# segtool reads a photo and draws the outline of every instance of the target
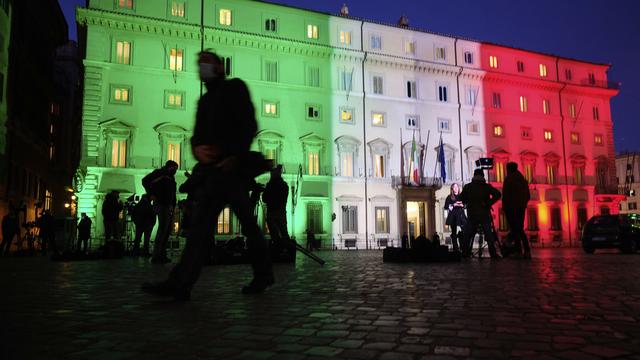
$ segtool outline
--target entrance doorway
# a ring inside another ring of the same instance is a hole
[[[428,237],[427,230],[427,203],[423,201],[407,201],[406,204],[406,232],[411,240],[421,235]]]

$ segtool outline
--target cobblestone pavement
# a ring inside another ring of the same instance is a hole
[[[240,295],[240,287],[250,279],[249,265],[207,267],[192,294],[192,301],[182,304],[150,297],[139,291],[139,283],[152,278],[162,278],[171,267],[152,265],[141,259],[55,263],[41,257],[0,259],[0,359],[308,359],[325,358],[348,359],[432,359],[520,357],[542,359],[640,358],[640,255],[622,255],[615,252],[586,255],[576,248],[536,251],[533,260],[472,261],[447,264],[383,264],[381,252],[367,251],[320,252],[328,262],[323,268],[301,255],[297,265],[276,265],[277,284],[261,295]]]

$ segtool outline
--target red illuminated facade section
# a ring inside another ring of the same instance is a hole
[[[617,194],[615,175],[615,158],[610,103],[610,99],[618,93],[618,85],[607,81],[608,65],[584,62],[484,43],[481,47],[481,65],[485,73],[483,88],[487,155],[494,158],[495,168],[490,173],[490,182],[499,189],[506,175],[506,162],[515,162],[530,184],[531,199],[525,221],[525,228],[533,243],[539,246],[575,246],[579,244],[581,228],[592,215],[617,213],[623,196]],[[508,228],[499,202],[495,207],[494,220],[500,235],[505,235]]]

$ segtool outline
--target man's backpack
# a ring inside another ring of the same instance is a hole
[[[142,180],[142,184],[146,192],[151,195],[157,195],[158,189],[158,185],[160,181],[158,181],[163,175],[162,169],[157,169],[146,175]]]

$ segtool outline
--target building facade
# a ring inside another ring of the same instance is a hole
[[[291,187],[290,230],[299,239],[311,228],[327,248],[375,248],[399,244],[400,236],[447,235],[443,205],[451,184],[469,182],[477,159],[492,155],[499,164],[490,175],[494,185],[500,187],[506,161],[517,161],[527,172],[534,195],[529,218],[531,233],[539,244],[572,245],[578,226],[570,219],[598,214],[603,206],[613,207],[611,198],[602,198],[613,184],[613,144],[609,100],[617,92],[606,80],[607,65],[589,63],[427,32],[409,27],[405,17],[395,26],[350,17],[345,7],[338,16],[250,0],[204,1],[170,0],[152,4],[134,0],[93,0],[77,12],[84,61],[83,154],[80,170],[79,210],[99,220],[104,193],[118,189],[123,197],[143,193],[140,178],[169,159],[176,160],[184,171],[195,165],[188,144],[200,91],[195,60],[198,50],[212,48],[224,58],[226,75],[247,81],[256,109],[260,129],[253,147],[284,166],[286,180]],[[231,236],[239,230],[229,209],[211,222],[221,236]],[[598,119],[587,119],[586,112],[597,109]],[[497,204],[496,223],[504,223]],[[101,221],[95,221],[97,235],[102,233]],[[555,69],[571,75],[563,79]],[[578,142],[571,142],[579,127]],[[603,182],[595,182],[597,169]]]
[[[640,215],[640,211],[638,207],[640,192],[640,154],[635,152],[621,154],[616,157],[616,176],[618,187],[618,193],[623,195],[627,198],[620,203],[620,213],[636,214]]]

